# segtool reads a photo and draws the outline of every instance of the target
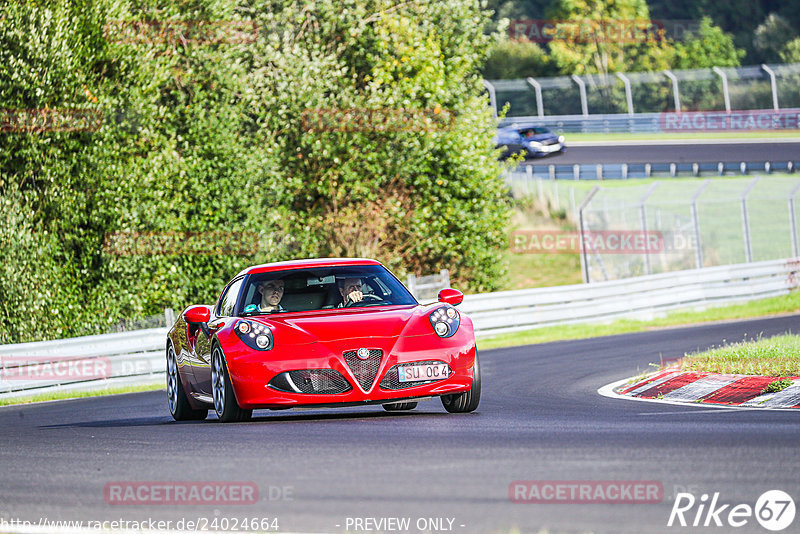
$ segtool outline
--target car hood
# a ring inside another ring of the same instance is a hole
[[[413,335],[425,335],[433,332],[429,324],[424,328],[427,321],[426,312],[435,307],[418,305],[398,307],[341,309],[289,314],[256,319],[272,328],[277,340],[279,336],[284,344],[300,344],[339,341],[351,339],[382,338],[394,338]]]

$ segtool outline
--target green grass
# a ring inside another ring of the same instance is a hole
[[[780,379],[782,380],[777,380],[769,384],[762,392],[762,394],[771,393],[776,393],[781,391],[792,385],[793,381],[789,379]]]
[[[658,133],[564,133],[568,147],[570,141],[594,141],[661,140],[724,139],[753,139],[776,138],[791,138],[800,137],[800,130],[756,130],[741,132],[680,132]]]
[[[681,369],[690,371],[771,376],[780,377],[800,375],[800,336],[788,334],[767,338],[763,338],[725,345],[702,352],[687,355],[681,361]],[[786,386],[784,381],[777,381],[769,385],[772,390],[779,391]]]
[[[52,392],[24,397],[0,399],[0,406],[14,405],[56,400],[101,396],[148,391],[164,389],[164,385],[159,383],[139,386],[116,387],[87,391],[68,391]]]
[[[800,292],[794,292],[787,295],[754,301],[742,304],[711,308],[701,311],[676,311],[650,321],[621,319],[605,324],[579,324],[545,327],[478,339],[477,344],[480,350],[573,339],[577,339],[645,331],[659,328],[692,325],[697,323],[750,318],[800,312]]]

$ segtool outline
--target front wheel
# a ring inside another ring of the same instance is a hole
[[[167,390],[170,413],[176,421],[193,420],[202,420],[206,418],[208,413],[208,409],[193,409],[185,393],[181,380],[174,349],[171,342],[167,349]]]
[[[481,387],[481,381],[480,370],[477,351],[475,357],[472,388],[468,391],[461,393],[440,396],[444,408],[451,413],[466,413],[474,411],[478,406],[480,401]]]
[[[220,422],[226,423],[231,422],[240,422],[249,420],[252,414],[252,410],[246,410],[241,408],[237,403],[223,353],[219,345],[215,345],[212,352],[211,365],[211,370],[212,392],[215,411]]]

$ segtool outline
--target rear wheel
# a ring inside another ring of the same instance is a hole
[[[215,411],[219,420],[224,423],[246,421],[250,419],[252,414],[252,410],[246,410],[241,408],[237,403],[223,353],[219,345],[215,345],[212,351],[211,366],[211,371],[212,391]]]
[[[480,370],[477,351],[475,357],[472,388],[468,391],[461,393],[440,396],[444,408],[451,413],[466,413],[474,411],[478,406],[480,401],[481,387],[481,383]]]
[[[174,349],[170,342],[167,349],[167,390],[170,413],[176,421],[191,420],[202,420],[206,418],[208,413],[208,409],[193,409],[190,404],[182,385]]]
[[[383,404],[383,409],[390,412],[395,411],[404,411],[411,410],[417,407],[418,403],[416,402],[399,402],[401,403]]]

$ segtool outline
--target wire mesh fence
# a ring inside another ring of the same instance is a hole
[[[596,188],[578,212],[579,227],[585,238],[581,241],[585,281],[609,280],[688,269],[771,260],[798,256],[798,214],[796,198],[800,188],[800,179],[789,177],[767,177],[707,179],[699,182],[655,181],[649,184],[620,188]],[[635,250],[614,249],[613,242],[595,240],[592,235],[625,234],[636,231],[648,244]]]
[[[690,269],[800,257],[800,178],[790,175],[651,180],[637,182],[619,182],[598,186],[588,182],[548,179],[525,173],[513,173],[508,176],[513,195],[518,198],[535,197],[555,216],[569,221],[576,230],[575,252],[580,252],[584,280],[588,282],[611,280]]]
[[[507,117],[531,117],[657,113],[669,113],[693,111],[768,110],[786,110],[800,107],[800,64],[766,64],[753,66],[630,73],[595,74],[507,80],[486,80],[487,88],[494,94],[497,110],[509,105]]]

